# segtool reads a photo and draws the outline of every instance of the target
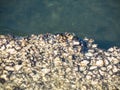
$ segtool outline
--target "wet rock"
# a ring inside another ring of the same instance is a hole
[[[3,84],[7,81],[3,78],[0,78],[0,83]]]

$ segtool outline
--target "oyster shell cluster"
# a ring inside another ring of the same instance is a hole
[[[48,34],[30,35],[32,36],[21,37],[17,37],[10,35],[0,35],[0,90],[120,90],[120,48],[114,47],[110,48],[107,50],[99,49],[92,39],[84,38],[83,40],[73,34],[69,33],[59,34],[54,34],[46,33]]]

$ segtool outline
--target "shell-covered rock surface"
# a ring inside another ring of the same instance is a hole
[[[68,33],[56,34],[52,34],[48,33],[46,34],[32,35],[30,36],[20,37],[9,35],[0,35],[0,90],[120,90],[120,48],[116,47],[112,47],[107,50],[99,49],[95,43],[94,45],[94,40],[86,38],[82,39],[81,39],[74,34]]]

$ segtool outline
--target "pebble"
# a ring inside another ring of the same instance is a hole
[[[6,66],[5,69],[9,71],[14,71],[14,68],[9,66]]]
[[[92,47],[93,48],[97,48],[97,44],[93,44]]]
[[[15,54],[16,53],[15,49],[7,49],[6,53],[7,52],[11,54]]]
[[[104,75],[106,73],[104,71],[100,70],[99,71],[100,75]]]
[[[84,56],[88,57],[92,57],[94,55],[90,52],[84,54],[86,55]]]
[[[22,65],[15,65],[14,67],[16,71],[19,71],[22,67]]]
[[[50,72],[50,69],[43,69],[41,70],[43,74],[48,74],[46,73]]]
[[[78,41],[73,41],[73,45],[79,45],[81,43]]]
[[[86,65],[90,62],[88,60],[84,60],[80,62],[80,66],[88,66]]]
[[[91,65],[90,70],[96,69],[98,67],[96,66],[92,66]]]
[[[109,65],[109,62],[106,58],[104,61],[105,66]]]
[[[115,50],[113,48],[109,48],[108,50],[109,52],[113,52]]]
[[[97,60],[96,62],[96,66],[103,66],[104,64],[103,60]]]
[[[120,59],[115,58],[114,57],[112,61],[114,65],[115,64],[118,64],[120,61]]]
[[[89,74],[88,76],[87,74],[86,79],[90,80],[92,78]]]
[[[102,72],[103,71],[106,71],[107,68],[105,67],[101,67]]]
[[[1,50],[5,50],[5,46],[3,46],[5,45],[1,46],[0,50],[1,48]]]
[[[115,66],[114,65],[112,69],[113,71],[114,72],[118,72],[120,70]]]

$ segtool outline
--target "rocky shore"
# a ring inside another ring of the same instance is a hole
[[[120,48],[114,47],[112,47],[107,50],[99,49],[92,39],[84,38],[83,40],[76,36],[76,35],[69,33],[58,34],[54,34],[46,33],[48,34],[30,35],[32,36],[21,37],[17,37],[10,35],[0,35],[0,90],[120,90]]]

